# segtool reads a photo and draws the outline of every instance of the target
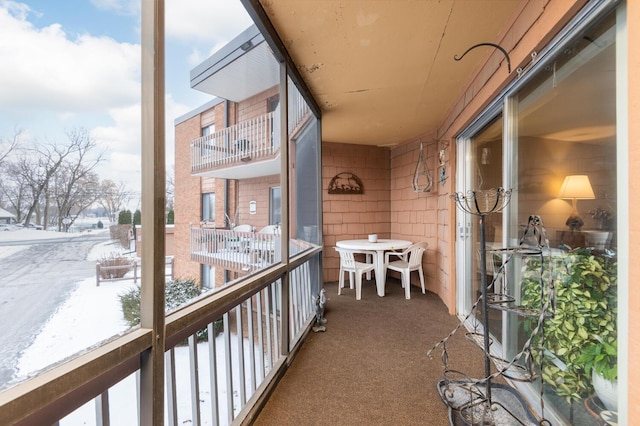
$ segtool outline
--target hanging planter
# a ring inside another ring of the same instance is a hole
[[[413,179],[412,184],[414,192],[430,192],[433,184],[430,171],[427,164],[426,160],[426,156],[423,152],[423,145],[421,142],[420,146],[419,155],[415,170]]]

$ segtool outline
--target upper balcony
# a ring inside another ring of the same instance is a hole
[[[280,167],[279,161],[280,139],[279,132],[274,124],[277,119],[275,112],[271,112],[229,127],[218,130],[211,134],[199,138],[191,142],[191,171],[193,175],[211,177],[233,179],[242,179],[261,176],[265,176],[279,173]]]

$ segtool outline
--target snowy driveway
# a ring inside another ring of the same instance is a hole
[[[95,275],[95,262],[86,260],[89,250],[96,244],[108,240],[108,233],[100,233],[69,237],[64,236],[55,238],[6,241],[0,240],[0,249],[8,250],[22,246],[26,248],[0,258],[0,389],[5,388],[14,376],[19,356],[33,341],[47,320],[66,299],[69,293],[77,287],[79,281]]]

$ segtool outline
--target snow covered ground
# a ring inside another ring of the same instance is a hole
[[[77,288],[71,293],[66,301],[47,322],[39,335],[28,349],[24,351],[19,361],[19,376],[35,376],[41,370],[97,344],[105,339],[124,333],[129,327],[123,317],[118,296],[133,286],[133,280],[102,282],[98,287],[93,275],[78,283]],[[109,396],[111,425],[138,425],[137,414],[136,379],[134,374],[110,389]],[[188,347],[177,347],[175,351],[178,418],[180,424],[195,423],[192,418]],[[213,424],[210,413],[211,402],[209,385],[208,344],[198,344],[198,350],[200,362],[199,374],[201,386],[199,398],[202,414],[201,425]],[[92,401],[60,421],[60,425],[96,425],[94,401]],[[97,244],[91,251],[87,260],[97,260],[118,251],[118,245],[111,242]],[[55,234],[59,238],[61,233],[40,231],[20,230],[5,233],[9,234],[22,234],[13,241],[22,241],[28,234],[33,238],[38,239]],[[8,255],[28,246],[0,246],[0,257]],[[219,361],[225,359],[221,335],[216,340]],[[218,384],[218,392],[224,402],[226,398],[226,384]],[[222,405],[219,409],[222,424],[226,424],[227,407]],[[237,347],[232,344],[232,359],[237,359]],[[234,393],[234,400],[237,408],[239,397]],[[245,344],[245,350],[250,350],[250,344]],[[67,236],[77,234],[61,234]],[[237,371],[233,374],[237,377]]]

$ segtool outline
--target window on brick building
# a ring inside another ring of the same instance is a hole
[[[215,193],[206,193],[202,194],[202,221],[215,222]]]
[[[281,217],[281,187],[272,187],[270,189],[270,193],[269,210],[270,208],[269,217],[269,224],[280,224],[282,220]]]

